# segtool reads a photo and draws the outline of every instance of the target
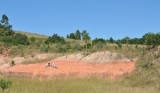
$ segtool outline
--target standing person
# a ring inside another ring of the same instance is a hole
[[[57,66],[53,63],[52,62],[52,67],[57,68]]]

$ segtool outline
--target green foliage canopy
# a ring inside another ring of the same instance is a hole
[[[33,43],[35,42],[35,38],[34,37],[30,37],[30,42]]]
[[[59,36],[58,34],[54,34],[54,35],[51,36],[53,37],[47,37],[49,38],[45,40],[45,42],[47,45],[56,43],[60,43],[64,44],[65,42],[64,38]]]
[[[12,25],[10,25],[8,21],[9,21],[9,19],[5,14],[3,15],[2,16],[2,20],[0,20],[0,36],[12,36],[16,33],[12,30]]]
[[[106,44],[106,41],[102,38],[94,38],[96,39],[92,40],[92,45],[99,43],[99,42],[103,44]]]
[[[81,40],[81,32],[78,30],[76,30],[75,35],[76,40]]]
[[[4,90],[10,87],[12,83],[11,81],[7,81],[3,79],[0,79],[0,86],[3,90],[4,93]]]
[[[29,41],[27,36],[25,34],[17,33],[14,37],[13,35],[12,41],[13,45],[19,45],[17,44],[25,45],[29,45]]]

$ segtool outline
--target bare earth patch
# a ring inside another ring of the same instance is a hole
[[[55,60],[54,62],[57,66],[59,68],[53,68],[51,67],[45,68],[45,64],[48,62],[36,64],[29,64],[27,65],[21,64],[11,67],[7,69],[2,70],[3,74],[8,76],[25,77],[37,77],[39,78],[44,77],[51,78],[55,78],[60,77],[58,78],[74,77],[78,77],[80,78],[93,76],[105,78],[114,78],[122,75],[126,73],[128,73],[134,70],[135,66],[135,62],[121,62],[103,63],[90,63],[74,61],[64,60]]]
[[[24,65],[26,64],[18,64],[14,66],[4,69],[1,70],[2,74],[6,76],[24,77],[39,78],[71,78],[69,77],[78,78],[82,78],[89,77],[94,76],[92,77],[109,78],[115,78],[120,77],[128,73],[132,72],[135,68],[135,61],[131,61],[124,56],[119,54],[107,52],[97,52],[99,53],[94,53],[90,55],[86,56],[80,55],[82,54],[69,55],[57,58],[55,60],[49,61],[50,63],[54,62],[58,68],[55,68],[51,67],[45,68],[45,66],[48,62],[32,64]]]

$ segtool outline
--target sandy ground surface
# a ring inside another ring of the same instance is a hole
[[[49,62],[54,62],[58,68],[49,67],[45,68],[45,66],[48,62],[34,64],[30,64],[26,65],[22,64],[16,65],[7,69],[2,70],[2,73],[5,75],[9,76],[24,77],[28,77],[35,78],[33,77],[40,78],[44,78],[42,77],[49,78],[59,78],[76,77],[81,78],[93,76],[105,78],[116,78],[120,76],[122,76],[127,73],[129,73],[135,69],[135,62],[114,62],[102,63],[84,62],[80,61],[66,60],[55,60]]]

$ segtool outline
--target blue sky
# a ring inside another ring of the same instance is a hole
[[[151,32],[155,33],[160,32],[160,0],[0,0],[1,5],[0,16],[4,14],[8,16],[10,25],[13,25],[13,30],[17,30],[34,33],[47,35],[50,36],[55,33],[61,36],[65,37],[69,34],[76,31],[78,28],[82,32],[84,29],[88,32],[92,39],[99,38],[109,39],[111,37],[114,39],[121,39],[127,36],[131,38],[138,38],[142,37],[146,33]]]

